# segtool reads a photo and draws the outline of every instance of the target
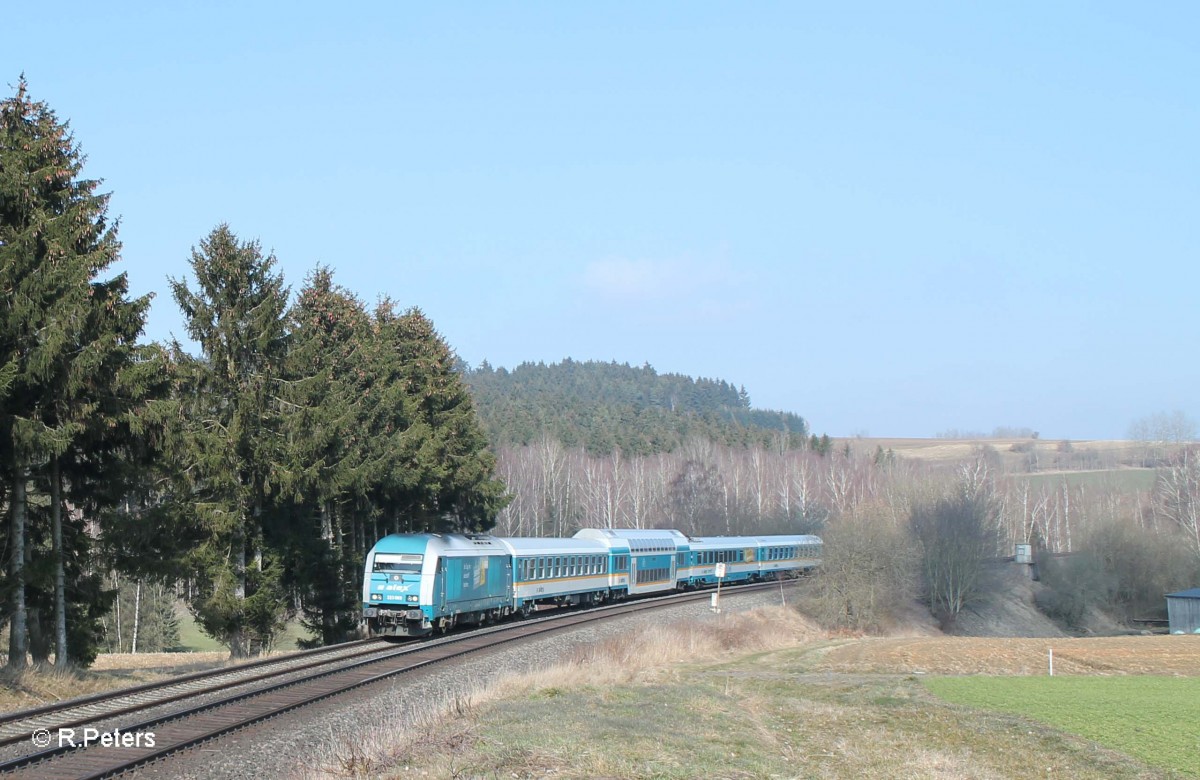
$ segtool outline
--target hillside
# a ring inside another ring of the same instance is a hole
[[[753,409],[746,391],[726,381],[657,373],[650,365],[637,368],[624,364],[567,360],[557,364],[525,363],[510,371],[484,364],[463,373],[488,436],[495,446],[531,444],[545,434],[567,446],[582,446],[595,455],[618,450],[631,456],[673,450],[693,436],[733,446],[780,444],[787,448],[803,447],[809,432],[804,418],[792,413]]]

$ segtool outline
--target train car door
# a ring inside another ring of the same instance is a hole
[[[445,557],[439,556],[437,563],[437,567],[435,579],[435,602],[438,606],[437,615],[445,615],[447,606],[446,590],[447,570]]]

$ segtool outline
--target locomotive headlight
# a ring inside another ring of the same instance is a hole
[[[417,603],[419,600],[419,596],[415,595],[407,595],[407,601],[411,603]]]
[[[382,599],[382,594],[377,593],[370,594],[370,601],[378,601]]]

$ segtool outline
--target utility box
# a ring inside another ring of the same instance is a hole
[[[1015,544],[1015,563],[1033,564],[1032,545],[1028,544]]]

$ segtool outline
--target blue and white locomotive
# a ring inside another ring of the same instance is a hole
[[[396,534],[380,539],[367,555],[363,587],[363,614],[371,635],[416,636],[445,631],[457,625],[480,625],[515,615],[528,615],[539,605],[595,604],[633,596],[716,585],[716,564],[725,563],[725,582],[756,581],[810,570],[820,564],[821,538],[809,535],[744,537],[689,537],[675,530],[609,529],[582,529],[572,538],[501,538],[483,534]]]

